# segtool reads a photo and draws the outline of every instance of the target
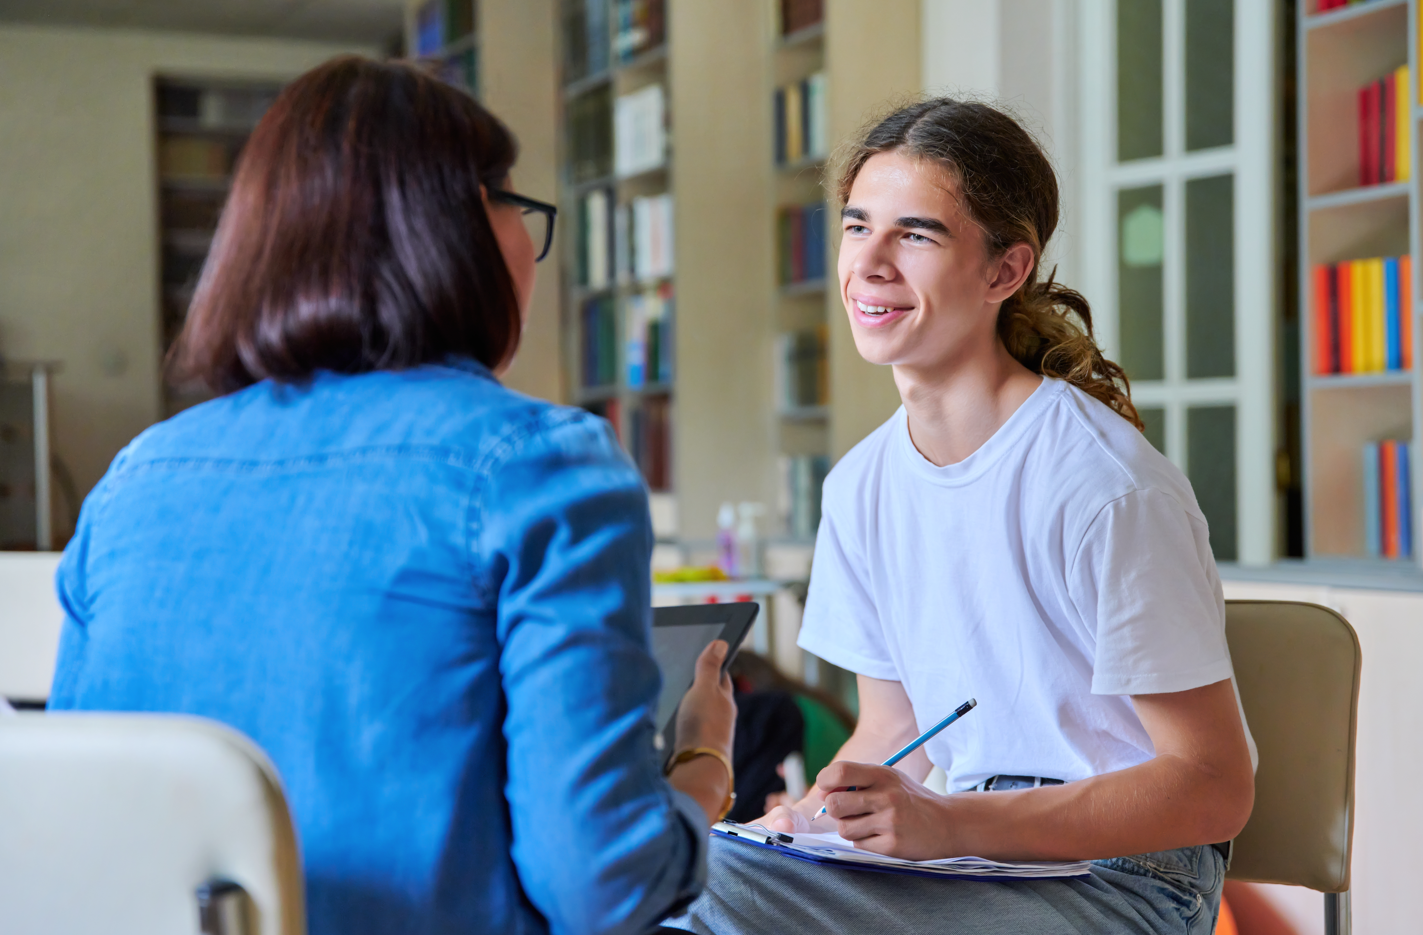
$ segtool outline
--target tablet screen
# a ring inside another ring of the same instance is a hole
[[[663,682],[655,723],[660,728],[666,725],[694,680],[696,659],[704,648],[720,635],[725,626],[723,622],[669,626],[656,626],[652,628],[652,652],[662,674]]]

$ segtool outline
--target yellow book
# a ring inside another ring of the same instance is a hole
[[[1371,359],[1369,333],[1369,317],[1367,313],[1366,261],[1355,260],[1349,261],[1350,273],[1350,295],[1352,335],[1352,373],[1364,373],[1370,370]]]
[[[1370,370],[1374,372],[1385,371],[1387,361],[1385,311],[1384,271],[1382,258],[1373,258],[1366,261],[1367,266],[1368,299],[1367,314],[1370,324]]]
[[[1407,94],[1396,90],[1395,97],[1395,161],[1397,181],[1408,181],[1410,174],[1412,124],[1410,118]],[[1395,89],[1404,89],[1410,86],[1409,66],[1404,65],[1395,70]]]
[[[803,129],[803,111],[804,103],[801,83],[795,82],[784,87],[785,97],[785,113],[786,155],[788,163],[795,163],[805,156],[805,144]]]

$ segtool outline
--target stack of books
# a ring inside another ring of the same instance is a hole
[[[670,400],[665,397],[646,397],[631,413],[629,431],[628,448],[651,490],[658,491],[671,489],[670,458]]]
[[[447,45],[465,38],[473,33],[475,26],[474,0],[428,0],[417,9],[415,17],[416,57],[427,57],[436,55]]]
[[[822,22],[824,14],[824,0],[781,0],[780,6],[782,35],[789,35]]]
[[[606,177],[612,173],[613,154],[612,123],[612,99],[607,84],[571,99],[567,106],[568,150],[568,163],[569,181],[576,184]]]
[[[1409,90],[1409,68],[1404,64],[1385,77],[1358,90],[1359,184],[1363,186],[1405,181],[1409,178],[1410,149]]]
[[[826,326],[820,325],[816,329],[783,334],[779,338],[780,373],[781,377],[780,396],[782,411],[789,412],[828,405],[828,360],[826,350]]]
[[[642,53],[657,47],[665,41],[665,0],[616,0],[616,32],[614,40],[614,50],[619,63],[626,63]]]
[[[584,387],[608,387],[616,384],[617,374],[617,348],[616,305],[613,297],[605,295],[587,300],[582,307],[581,337],[582,383]]]
[[[563,4],[563,24],[565,59],[564,81],[571,81],[608,71],[611,46],[609,39],[608,0],[566,0]]]
[[[1345,374],[1406,370],[1412,368],[1411,256],[1373,258],[1316,266],[1313,270],[1315,323],[1315,367],[1318,374]]]
[[[652,84],[640,90],[617,97],[614,107],[614,172],[620,177],[625,178],[664,167],[666,160],[665,104],[664,90],[661,84]]]
[[[779,270],[782,285],[821,281],[825,278],[827,270],[827,213],[824,201],[809,204],[781,208],[778,220]]]
[[[807,78],[776,88],[774,100],[774,116],[775,158],[778,165],[796,164],[803,161],[825,158],[828,152],[826,89],[826,77],[823,71],[811,75]]]
[[[673,292],[671,283],[662,283],[659,287],[628,297],[625,307],[625,339],[626,385],[632,389],[640,389],[650,384],[669,384],[672,380],[672,350]]]
[[[830,459],[823,455],[782,456],[779,460],[781,490],[780,495],[782,516],[789,536],[796,539],[806,540],[815,538],[821,517],[821,505],[824,481],[830,470]]]
[[[1388,440],[1365,444],[1363,452],[1363,461],[1366,547],[1370,557],[1405,558],[1412,555],[1412,507],[1409,444],[1403,441]]]
[[[580,200],[576,219],[578,228],[577,236],[576,275],[578,285],[595,290],[608,287],[615,278],[613,240],[613,192],[608,189],[597,189],[587,194]]]

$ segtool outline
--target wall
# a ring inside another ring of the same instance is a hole
[[[508,0],[480,3],[481,102],[506,122],[520,141],[520,156],[514,171],[514,187],[523,194],[549,202],[557,202],[557,16],[557,0]],[[564,402],[566,391],[562,374],[558,262],[560,242],[576,219],[561,216],[555,226],[556,243],[540,267],[517,358],[502,379],[508,387],[548,400]]]
[[[156,73],[200,76],[290,78],[345,48],[308,42],[222,38],[180,34],[26,27],[0,28],[0,354],[11,359],[54,359],[64,367],[54,379],[53,448],[73,474],[83,497],[123,445],[158,418],[160,411],[157,222],[151,80]],[[56,531],[60,545],[74,523],[60,497],[56,497]]]

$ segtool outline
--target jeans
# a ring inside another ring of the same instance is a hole
[[[1072,878],[1018,881],[942,880],[807,863],[717,837],[710,844],[707,889],[684,915],[663,924],[687,931],[728,935],[774,932],[859,933],[972,933],[976,935],[1114,935],[1118,933],[1172,933],[1176,935],[1209,935],[1214,930],[1224,876],[1224,860],[1213,847],[1201,846],[1093,862],[1090,876]]]

